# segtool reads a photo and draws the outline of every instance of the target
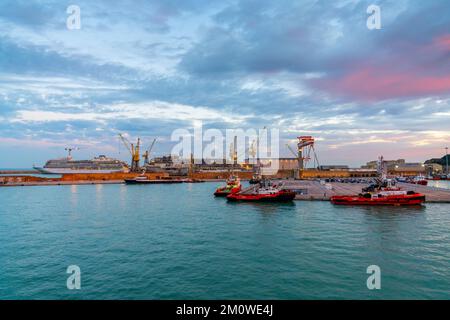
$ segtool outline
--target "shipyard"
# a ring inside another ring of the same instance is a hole
[[[316,142],[312,136],[299,136],[296,150],[289,145],[285,145],[293,157],[280,157],[276,159],[256,158],[251,145],[247,150],[254,158],[246,157],[242,163],[238,162],[236,137],[230,147],[229,159],[214,161],[202,159],[194,159],[192,153],[189,161],[184,161],[171,154],[159,157],[150,157],[157,139],[153,139],[148,149],[141,153],[141,139],[137,139],[136,143],[131,143],[123,134],[118,135],[130,156],[130,163],[101,155],[90,160],[73,160],[72,152],[77,148],[66,148],[67,157],[48,161],[43,167],[35,167],[31,170],[0,171],[0,186],[6,187],[87,184],[157,184],[190,183],[226,181],[236,175],[240,180],[252,182],[268,164],[277,161],[278,167],[275,173],[271,172],[264,175],[265,179],[277,181],[295,192],[295,200],[316,200],[329,201],[332,197],[359,193],[361,189],[370,185],[380,176],[379,161],[370,161],[358,168],[351,168],[345,165],[320,165],[314,146]],[[449,154],[445,154],[442,158],[433,158],[422,163],[407,163],[404,159],[392,160],[381,160],[385,168],[385,176],[396,180],[398,185],[424,194],[427,202],[450,203],[450,189],[427,186],[427,181],[450,180],[448,169]],[[307,167],[309,162],[313,162],[312,167]]]

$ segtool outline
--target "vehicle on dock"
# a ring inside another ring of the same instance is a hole
[[[423,185],[425,186],[428,185],[428,181],[426,178],[426,177],[419,175],[420,176],[410,177],[398,177],[395,179],[399,182],[408,183],[414,184]]]
[[[296,193],[293,191],[288,189],[284,189],[281,183],[278,185],[273,184],[267,180],[262,180],[258,185],[250,187],[240,192],[234,193],[227,196],[227,200],[232,201],[262,202],[285,202],[294,200]]]
[[[231,194],[241,191],[242,186],[238,177],[233,175],[230,175],[226,182],[226,185],[222,187],[217,188],[215,192],[214,191],[214,196],[219,197],[225,197]]]
[[[441,175],[436,175],[432,176],[432,178],[428,180],[450,180],[450,175],[446,176],[448,175],[443,174]]]
[[[362,193],[355,195],[332,196],[330,200],[333,204],[338,205],[393,205],[397,206],[414,205],[420,205],[425,202],[425,195],[412,191],[407,191],[400,188],[396,187],[394,181],[387,179],[376,185],[371,185],[368,187],[362,189]]]

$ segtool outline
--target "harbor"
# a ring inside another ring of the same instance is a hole
[[[253,299],[400,299],[448,299],[450,258],[448,252],[448,235],[450,231],[448,204],[431,203],[418,207],[337,207],[326,201],[295,201],[291,203],[234,203],[211,195],[211,191],[224,182],[207,182],[195,184],[153,185],[98,184],[94,185],[68,185],[41,187],[5,188],[0,191],[1,211],[0,239],[4,261],[0,283],[0,296],[5,299]],[[371,291],[366,288],[366,267],[372,264],[378,264],[383,270],[383,290]],[[78,265],[82,272],[82,290],[66,290],[66,267],[72,264]]]

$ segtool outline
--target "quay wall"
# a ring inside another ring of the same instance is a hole
[[[98,173],[92,174],[65,174],[60,177],[56,178],[49,178],[33,176],[17,176],[19,175],[1,176],[0,179],[0,185],[10,184],[25,183],[30,183],[63,182],[93,181],[112,181],[123,180],[128,178],[132,178],[136,177],[139,173],[112,173],[108,174]],[[157,179],[170,177],[168,173],[145,173],[148,179]]]

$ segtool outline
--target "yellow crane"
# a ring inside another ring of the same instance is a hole
[[[119,133],[119,136],[121,140],[127,149],[130,153],[132,158],[131,159],[131,171],[134,172],[138,172],[140,168],[140,138],[137,139],[137,141],[136,145],[135,145],[129,141],[126,137]]]

